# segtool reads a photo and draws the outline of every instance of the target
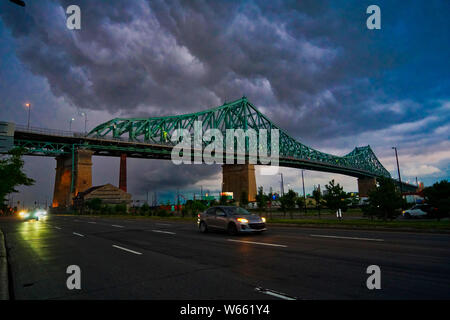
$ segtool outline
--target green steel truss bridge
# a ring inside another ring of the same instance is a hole
[[[390,173],[385,169],[369,146],[357,147],[349,153],[343,156],[338,156],[318,151],[299,142],[260,112],[260,111],[244,97],[240,99],[209,110],[188,114],[161,117],[141,118],[116,118],[99,125],[88,133],[78,133],[45,129],[28,128],[0,121],[0,153],[4,153],[14,147],[20,147],[24,149],[27,155],[44,156],[73,155],[79,149],[87,149],[93,151],[94,155],[105,156],[119,156],[123,153],[132,158],[171,159],[171,151],[176,143],[169,141],[175,129],[185,129],[192,133],[195,121],[202,121],[204,130],[215,128],[220,130],[225,137],[226,129],[245,129],[252,128],[258,133],[258,129],[279,129],[279,166],[290,167],[343,174],[359,178],[374,177],[390,177]],[[270,152],[270,139],[268,139],[268,149]],[[235,158],[240,157],[235,153]]]

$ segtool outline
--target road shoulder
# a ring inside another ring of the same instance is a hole
[[[0,228],[0,300],[9,300],[9,292],[8,273],[7,254],[6,250],[5,239],[2,231]]]

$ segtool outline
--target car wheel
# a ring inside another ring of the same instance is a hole
[[[237,233],[237,229],[235,224],[234,223],[230,223],[228,226],[227,230],[229,235],[236,235]]]
[[[205,233],[209,232],[208,231],[208,229],[206,223],[202,221],[199,226],[199,228],[200,232]]]
[[[411,219],[411,217],[410,213],[405,213],[405,218],[407,219]]]

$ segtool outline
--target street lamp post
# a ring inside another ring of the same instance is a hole
[[[306,200],[305,188],[304,181],[304,171],[303,169],[301,170],[302,174],[302,179],[303,193],[304,201],[304,205],[305,215],[307,211]]]
[[[29,130],[30,126],[30,115],[31,105],[30,103],[26,103],[25,106],[27,107],[28,111],[28,116],[27,127]]]
[[[281,195],[284,196],[284,186],[283,175],[284,174],[280,173],[281,177]]]
[[[87,133],[87,122],[88,122],[87,118],[87,114],[86,112],[82,112],[81,115],[84,116],[85,120],[85,133]]]
[[[397,149],[396,147],[393,147],[391,148],[395,150],[396,161],[397,165],[398,177],[400,186],[400,190],[402,201],[403,199],[402,183],[401,178],[399,165]],[[402,202],[402,209],[403,207],[403,200]]]
[[[72,118],[69,120],[69,131],[73,130],[71,129],[72,125],[72,122],[76,119]]]

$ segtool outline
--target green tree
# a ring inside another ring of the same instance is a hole
[[[438,209],[437,218],[448,216],[450,213],[450,182],[445,180],[440,181],[435,183],[431,186],[424,189],[424,194],[426,202],[434,207]]]
[[[329,184],[325,185],[327,192],[323,197],[326,203],[326,206],[330,209],[334,211],[341,209],[344,213],[347,209],[348,203],[348,197],[347,193],[343,191],[343,187],[338,183],[336,185],[334,179],[329,182]]]
[[[258,207],[258,209],[265,211],[265,210],[267,206],[268,196],[264,194],[263,188],[261,185],[258,189],[258,192],[256,196],[256,200]]]
[[[297,195],[291,188],[289,191],[282,196],[280,197],[280,201],[281,207],[285,217],[286,211],[289,211],[290,213],[291,219],[293,218],[292,213],[292,212],[295,207]]]
[[[0,175],[1,179],[0,188],[0,208],[5,206],[6,197],[11,193],[18,192],[15,188],[22,185],[29,186],[33,185],[35,181],[27,176],[23,171],[24,161],[22,160],[23,150],[17,148],[10,151],[9,155],[5,156],[0,159]]]
[[[402,199],[400,194],[393,180],[389,178],[380,177],[382,178],[377,178],[378,185],[375,190],[369,192],[368,205],[365,211],[370,215],[374,215],[385,220],[388,219],[392,219],[395,217],[397,209],[401,208],[402,204]]]
[[[139,211],[140,215],[144,216],[149,214],[150,212],[150,206],[145,202],[139,209]]]
[[[102,200],[99,198],[94,198],[86,201],[86,204],[87,208],[95,212],[100,210],[102,207]]]
[[[118,214],[126,214],[127,212],[127,205],[124,203],[119,204],[115,205],[114,210],[115,213]]]
[[[305,198],[304,200],[303,196],[297,196],[295,200],[295,202],[299,209],[299,211],[302,211],[304,209],[305,203]]]
[[[318,211],[318,215],[320,219],[321,208],[321,204],[322,196],[319,188],[313,190],[313,198],[314,198],[316,203],[316,207]]]

